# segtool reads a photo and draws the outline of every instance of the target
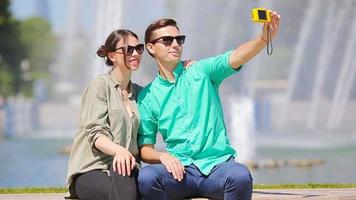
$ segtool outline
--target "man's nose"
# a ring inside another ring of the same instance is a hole
[[[177,39],[174,39],[172,43],[172,47],[180,46],[179,45],[177,41]]]

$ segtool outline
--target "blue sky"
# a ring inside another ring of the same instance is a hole
[[[15,17],[19,19],[24,19],[35,15],[39,15],[39,13],[40,13],[38,4],[43,4],[47,3],[48,7],[48,19],[52,26],[55,32],[61,32],[60,30],[64,28],[65,26],[66,18],[67,14],[68,0],[12,0],[11,9],[12,12]],[[82,12],[86,14],[90,12]],[[85,5],[89,5],[91,4],[87,4]]]
[[[52,26],[54,31],[59,35],[65,29],[68,15],[68,10],[71,0],[12,0],[11,9],[14,16],[19,19],[24,19],[41,13],[40,8],[47,3],[48,7],[48,19]],[[144,31],[144,28],[153,20],[165,15],[164,0],[152,0],[148,1],[132,0],[132,1],[123,1],[125,7],[123,19],[123,26],[131,28],[132,26],[136,30]],[[89,31],[93,28],[93,23],[96,17],[95,15],[96,11],[97,1],[93,0],[76,0],[80,6],[78,16],[80,22],[79,26],[83,29]],[[149,7],[153,9],[146,9]]]

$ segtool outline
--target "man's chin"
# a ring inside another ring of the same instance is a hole
[[[169,58],[170,62],[174,63],[178,63],[180,61],[181,57],[182,56],[178,54],[176,55],[170,55]]]
[[[180,59],[181,58],[181,54],[179,53],[169,53],[168,55],[173,58],[179,58]]]

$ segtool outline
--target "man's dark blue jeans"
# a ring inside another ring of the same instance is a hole
[[[174,179],[171,173],[168,172],[164,165],[160,164],[156,164],[145,166],[141,171],[140,169],[138,180],[139,190],[144,200],[169,200],[199,197],[204,197],[213,199],[236,200],[250,200],[252,196],[252,184],[253,180],[249,171],[245,166],[234,161],[234,159],[231,159],[214,167],[214,169],[207,176],[201,173],[198,168],[194,165],[185,166],[185,174],[183,180],[180,182]]]

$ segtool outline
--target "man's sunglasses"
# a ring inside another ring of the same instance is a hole
[[[152,43],[153,44],[157,42],[161,39],[163,40],[160,42],[166,46],[170,46],[173,42],[175,39],[177,43],[179,45],[180,45],[184,44],[186,35],[180,35],[178,36],[174,36],[176,37],[170,36],[163,36],[155,39],[148,43]]]
[[[129,46],[131,45],[124,46],[114,49],[116,51],[122,49],[123,53],[124,51],[127,56],[131,56],[133,53],[135,49],[138,54],[142,54],[144,51],[144,46],[143,44],[139,44],[135,46]]]

